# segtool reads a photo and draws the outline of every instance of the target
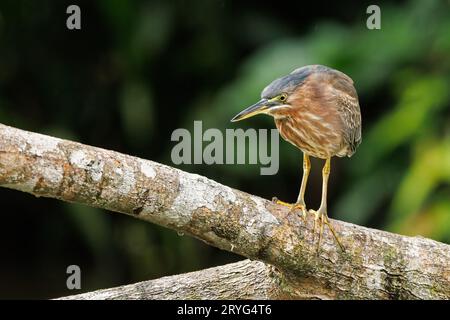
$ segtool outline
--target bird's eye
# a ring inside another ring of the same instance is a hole
[[[287,100],[287,95],[284,93],[280,95],[279,98],[280,101],[283,102]]]

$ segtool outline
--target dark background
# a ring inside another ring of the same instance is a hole
[[[114,150],[171,165],[171,132],[180,127],[193,130],[193,120],[203,120],[203,128],[274,128],[273,120],[263,115],[240,123],[229,123],[232,116],[259,98],[260,91],[273,79],[306,64],[324,64],[343,71],[353,78],[359,94],[363,118],[363,141],[353,158],[333,159],[329,193],[329,215],[338,219],[408,235],[419,235],[450,243],[450,9],[449,1],[413,1],[377,2],[381,9],[381,30],[366,29],[366,8],[371,2],[361,1],[310,2],[205,0],[189,1],[7,1],[0,2],[0,123]],[[33,196],[2,188],[0,192],[1,209],[0,240],[0,298],[51,298],[74,293],[66,289],[66,266],[77,263],[82,269],[82,290],[76,293],[125,284],[204,268],[242,259],[170,230],[106,211]],[[301,175],[301,151],[280,140],[280,170],[276,176],[260,176],[258,165],[181,165],[180,169],[201,174],[227,185],[270,199],[274,196],[292,202],[297,198]],[[319,207],[322,161],[314,161],[306,199],[309,207]],[[76,3],[81,7],[82,30],[75,31],[66,29],[66,7]]]

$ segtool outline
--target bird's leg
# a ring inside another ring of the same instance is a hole
[[[304,196],[309,175],[311,167],[309,156],[305,153],[303,153],[303,173],[300,190],[296,203],[292,204],[281,201],[275,198],[273,200],[278,204],[279,204],[290,207],[291,211],[296,210],[294,209],[299,209],[302,211],[302,215],[305,220],[306,220],[307,211],[304,199]]]
[[[306,153],[303,153],[303,173],[300,190],[299,193],[295,206],[302,210],[302,214],[304,219],[306,220],[307,211],[306,206],[304,199],[305,192],[308,179],[311,167],[311,165],[309,157]]]
[[[315,215],[314,223],[313,228],[313,232],[315,233],[317,222],[319,225],[319,231],[318,248],[320,248],[320,244],[323,232],[324,224],[326,224],[329,228],[341,249],[344,251],[344,248],[340,240],[336,234],[333,228],[328,219],[327,210],[327,192],[328,180],[330,173],[330,157],[326,161],[322,171],[323,180],[322,189],[322,196],[320,208],[317,211],[311,210]]]

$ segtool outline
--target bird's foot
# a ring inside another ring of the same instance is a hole
[[[290,208],[289,214],[290,213],[291,213],[298,209],[302,212],[302,217],[306,222],[307,212],[306,206],[304,202],[300,202],[294,203],[293,204],[289,203],[279,200],[275,197],[273,197],[272,200],[272,202],[277,204],[285,206],[289,208]]]
[[[307,212],[315,214],[313,215],[315,215],[314,219],[313,230],[314,235],[316,232],[316,226],[318,225],[319,229],[319,233],[318,246],[317,248],[319,251],[320,247],[320,243],[322,238],[324,225],[325,224],[327,225],[335,239],[342,251],[346,251],[345,250],[340,240],[330,222],[329,222],[327,213],[325,209],[321,207],[316,211],[311,209]]]

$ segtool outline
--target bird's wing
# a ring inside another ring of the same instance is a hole
[[[332,85],[337,104],[338,111],[343,125],[343,134],[345,142],[349,147],[349,157],[353,154],[360,143],[362,139],[361,134],[361,116],[359,103],[357,94],[352,82],[348,81],[346,78],[340,77],[335,77]]]
[[[353,154],[358,146],[361,142],[361,116],[359,104],[358,99],[349,95],[343,94],[338,99],[339,103],[340,113],[341,120],[343,124],[344,136],[345,142],[349,145],[351,153],[349,155]]]

